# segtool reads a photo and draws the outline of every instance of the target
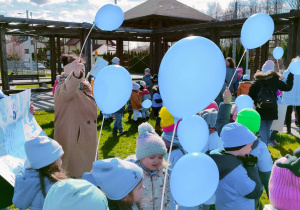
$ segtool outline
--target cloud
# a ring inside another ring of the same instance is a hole
[[[76,2],[76,0],[30,0],[30,1],[30,2],[34,3],[38,5],[53,4],[57,4],[64,3],[70,1]],[[18,0],[19,1],[29,1],[29,0]]]

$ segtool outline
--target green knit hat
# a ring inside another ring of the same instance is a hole
[[[249,108],[244,108],[246,109],[242,109],[237,115],[237,119],[236,122],[241,124],[245,126],[252,132],[258,132],[260,127],[261,122],[261,118],[259,114],[256,110]]]

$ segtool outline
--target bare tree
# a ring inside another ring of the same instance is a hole
[[[300,9],[300,0],[286,0],[286,1],[292,9]]]
[[[208,8],[206,12],[205,13],[210,16],[218,20],[221,20],[223,16],[223,10],[219,3],[215,1],[211,1],[213,2],[208,2],[207,5]]]

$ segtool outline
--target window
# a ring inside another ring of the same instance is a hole
[[[24,49],[24,53],[27,54],[29,54],[29,49]]]

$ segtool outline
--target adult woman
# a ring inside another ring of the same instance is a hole
[[[65,153],[62,159],[64,168],[70,177],[80,178],[84,172],[92,170],[92,163],[96,160],[97,154],[97,107],[93,96],[92,95],[91,86],[88,81],[85,80],[85,69],[83,64],[78,61],[76,55],[62,55],[62,62],[64,66],[64,71],[61,75],[55,90],[54,100],[55,110],[55,114],[54,127],[55,125],[54,137],[59,143],[62,146]]]
[[[298,117],[300,114],[300,75],[295,75],[294,78],[294,84],[292,90],[283,93],[282,103],[288,105],[287,109],[286,118],[287,133],[291,134],[291,117],[293,109],[294,105],[295,106]],[[284,78],[286,79],[290,73],[290,69],[288,68],[283,74]],[[298,56],[291,61],[293,62],[299,60],[300,60],[300,57]]]
[[[249,90],[249,95],[254,101],[255,106],[257,111],[261,117],[261,125],[259,131],[260,136],[261,134],[261,139],[267,146],[270,138],[271,127],[273,120],[278,119],[277,100],[277,90],[286,91],[290,91],[293,86],[293,82],[294,76],[291,72],[287,78],[286,83],[278,79],[282,76],[273,70],[275,65],[273,61],[267,60],[263,66],[261,73],[259,70],[254,76],[255,80],[256,80]]]
[[[215,101],[218,105],[223,101],[223,97],[222,96],[227,86],[229,86],[230,82],[232,83],[231,84],[229,88],[231,93],[233,93],[233,84],[237,82],[238,74],[234,72],[236,71],[235,64],[232,58],[231,57],[227,57],[225,61],[226,61],[226,75],[222,90],[221,90],[219,94],[215,100]],[[233,80],[232,78],[233,76]],[[232,80],[232,82],[230,81]]]

